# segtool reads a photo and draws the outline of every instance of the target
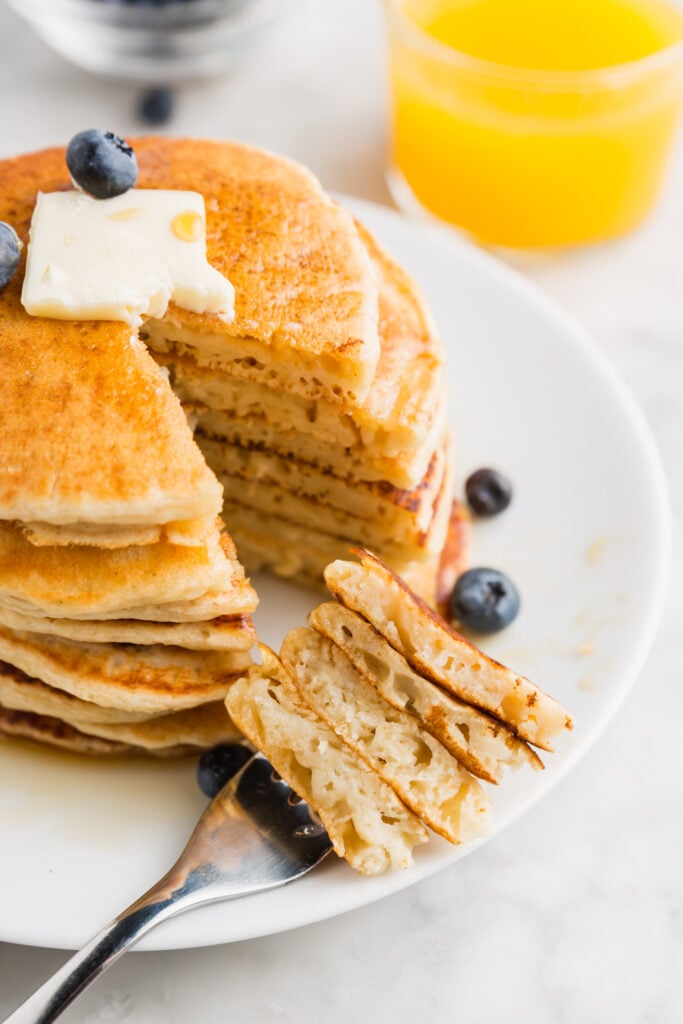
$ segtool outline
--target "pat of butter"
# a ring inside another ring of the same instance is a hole
[[[97,200],[79,191],[39,193],[32,220],[22,295],[23,306],[30,315],[73,320],[121,320],[138,327],[143,317],[162,317],[170,301],[196,313],[213,312],[228,320],[234,316],[234,291],[230,281],[206,261],[204,198],[200,194],[187,191],[134,189],[111,199]]]

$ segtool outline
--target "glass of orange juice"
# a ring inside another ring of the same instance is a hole
[[[539,247],[581,243],[615,237],[635,227],[649,211],[658,194],[683,100],[683,10],[664,0],[385,0],[388,20],[392,139],[390,183],[401,206],[418,206],[487,243],[513,247]]]

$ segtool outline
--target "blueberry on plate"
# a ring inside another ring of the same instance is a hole
[[[508,507],[512,498],[512,487],[508,479],[495,469],[487,468],[481,468],[471,474],[467,479],[465,485],[465,492],[467,501],[471,509],[479,516],[486,517],[497,515]]]
[[[138,114],[142,121],[153,126],[160,126],[166,124],[172,117],[175,104],[175,94],[169,87],[153,87],[143,93],[139,101]]]
[[[450,599],[450,610],[452,618],[461,626],[471,631],[483,634],[489,634],[497,632],[509,625],[517,616],[520,605],[519,595],[513,583],[504,573],[491,568],[477,567],[464,572],[455,583]]]
[[[9,224],[0,221],[0,289],[5,287],[13,277],[20,260],[22,243],[14,229]]]
[[[216,746],[205,752],[200,758],[197,770],[197,779],[199,787],[204,794],[210,798],[214,798],[230,780],[251,758],[253,754],[246,746],[240,743],[224,743]]]
[[[138,165],[134,151],[124,140],[112,133],[95,129],[90,129],[79,133],[70,140],[66,153],[66,161],[72,180],[77,187],[96,198],[104,199],[123,194],[135,185],[138,175]]]

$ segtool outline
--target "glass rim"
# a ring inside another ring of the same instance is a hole
[[[560,89],[582,87],[606,88],[627,84],[643,75],[680,61],[683,68],[683,10],[681,14],[682,39],[635,60],[599,67],[577,70],[560,70],[518,67],[472,56],[433,37],[405,10],[406,0],[383,0],[389,21],[411,41],[413,46],[442,63],[476,76],[497,80],[510,85]]]

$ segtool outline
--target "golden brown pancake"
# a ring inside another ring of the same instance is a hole
[[[542,761],[533,750],[504,724],[479,709],[456,698],[414,670],[405,658],[394,649],[362,616],[335,600],[318,606],[309,614],[309,622],[314,629],[334,642],[346,655],[360,674],[396,709],[409,711],[417,717],[425,729],[438,740],[472,773],[491,783],[499,783],[505,768],[517,769],[526,764],[536,770],[544,768]]]
[[[188,747],[198,750],[208,749],[222,743],[239,741],[243,735],[231,720],[227,712],[224,701],[220,700],[197,707],[152,718],[144,721],[124,723],[106,723],[102,722],[82,723],[77,719],[67,720],[73,726],[89,735],[117,742],[129,744],[133,747],[163,756],[165,751]]]
[[[268,452],[246,451],[238,446],[224,447],[220,445],[201,442],[207,460],[223,485],[226,498],[294,523],[381,548],[387,544],[420,549],[423,545],[423,537],[431,526],[436,502],[448,472],[449,449],[444,444],[434,455],[428,471],[418,486],[409,491],[397,488],[385,483],[370,483],[341,478],[296,460],[283,458]],[[436,544],[444,543],[439,537]]]
[[[551,740],[565,729],[572,729],[572,719],[557,701],[527,679],[495,661],[453,630],[386,565],[375,555],[365,550],[357,550],[360,562],[337,561],[326,568],[325,580],[330,590],[341,603],[364,617],[382,637],[422,675],[440,685],[457,698],[481,708],[506,724],[525,741],[546,750],[552,750]]]
[[[410,489],[416,486],[428,470],[429,462],[443,435],[446,418],[446,405],[443,400],[438,408],[432,432],[422,448],[405,450],[395,457],[378,456],[372,449],[334,445],[321,440],[302,430],[273,427],[262,414],[249,414],[238,417],[229,412],[191,406],[185,406],[188,417],[198,435],[227,444],[236,444],[244,448],[255,450],[270,450],[284,457],[292,457],[316,466],[323,471],[329,471],[338,476],[368,481],[384,481],[401,489]]]
[[[450,459],[443,445],[446,397],[442,347],[414,282],[352,217],[329,199],[305,168],[240,144],[153,137],[134,141],[140,169],[138,188],[184,188],[204,195],[207,215],[207,258],[236,288],[235,318],[229,323],[214,314],[196,314],[172,305],[162,319],[144,321],[139,337],[124,323],[56,321],[26,316],[20,303],[21,272],[0,295],[0,319],[8,341],[0,356],[0,394],[11,427],[0,438],[0,630],[0,657],[62,694],[61,713],[47,715],[124,747],[145,746],[137,722],[116,720],[91,708],[115,709],[115,715],[163,717],[167,711],[209,718],[197,705],[214,706],[249,659],[246,649],[254,634],[247,618],[257,602],[227,533],[221,537],[214,521],[222,492],[212,467],[227,485],[226,512],[247,557],[285,574],[320,582],[324,565],[352,543],[372,544],[430,600],[434,600],[436,568],[446,529],[451,481]],[[0,214],[26,238],[36,192],[70,188],[63,150],[49,150],[0,163]],[[172,742],[158,739],[159,725],[150,725],[146,741],[171,748],[193,744],[188,730]],[[197,429],[210,464],[195,445],[179,397]],[[42,705],[13,708],[17,713],[47,710]],[[85,702],[90,729],[76,714]],[[36,719],[20,727],[40,731]]]
[[[236,436],[257,442],[258,425],[268,426],[276,451],[289,444],[293,454],[297,454],[297,443],[311,449],[315,440],[323,458],[348,462],[351,452],[360,467],[366,462],[370,476],[364,477],[362,467],[352,476],[375,480],[379,472],[398,487],[415,487],[426,470],[442,432],[445,382],[443,350],[416,285],[360,224],[356,224],[380,281],[380,356],[371,388],[361,405],[324,399],[308,400],[290,395],[264,383],[244,380],[200,366],[192,359],[174,354],[155,355],[168,370],[174,388],[183,403],[196,405],[200,424],[208,431],[211,426],[202,415],[201,408],[225,414],[213,422]],[[395,474],[409,473],[409,481],[392,479]],[[306,450],[298,452],[300,459],[307,460]]]
[[[196,447],[178,402],[144,345],[131,335],[131,328],[124,323],[58,320],[28,316],[20,302],[26,247],[21,265],[11,282],[0,292],[0,321],[3,330],[0,351],[0,406],[5,426],[0,434],[0,518],[60,524],[78,522],[160,523],[214,514],[220,510],[220,489]],[[52,150],[0,162],[0,220],[11,223],[25,243],[37,192],[68,188],[69,182],[63,150]]]
[[[346,557],[350,548],[355,546],[351,537],[326,530],[326,523],[319,512],[317,529],[313,524],[313,517],[304,525],[286,514],[286,508],[282,505],[276,510],[263,510],[253,505],[245,505],[226,494],[224,509],[226,522],[239,547],[241,556],[250,572],[266,568],[282,576],[322,587],[325,568],[332,561]],[[434,605],[436,600],[436,584],[440,553],[448,525],[451,506],[452,470],[449,459],[444,477],[431,509],[431,521],[428,528],[407,544],[395,543],[391,534],[385,543],[376,547],[382,558],[429,604]]]
[[[75,544],[110,549],[133,546],[142,546],[164,542],[172,545],[203,546],[217,531],[217,516],[208,516],[195,519],[160,524],[132,525],[120,525],[81,523],[62,525],[36,522],[22,523],[25,536],[34,546],[55,546]]]
[[[195,650],[247,651],[256,643],[256,632],[250,618],[245,615],[227,615],[205,621],[161,622],[127,619],[97,620],[81,620],[31,616],[0,607],[0,624],[14,630],[44,634],[72,640],[99,643],[119,643],[140,645],[153,644],[165,644]]]
[[[151,755],[158,757],[180,757],[197,753],[202,747],[195,744],[173,743],[173,732],[168,733],[169,744],[155,747],[128,743],[124,741],[104,738],[87,732],[87,725],[80,729],[57,718],[7,709],[0,707],[0,737],[24,739],[59,748],[72,753],[98,756]],[[145,733],[141,730],[137,735],[132,726],[125,727],[125,734],[137,739],[144,739]]]
[[[280,659],[294,680],[305,701],[366,764],[388,783],[407,807],[428,826],[455,845],[474,838],[486,831],[489,802],[479,782],[453,758],[446,748],[422,727],[417,718],[393,707],[358,673],[344,653],[327,638],[310,629],[299,628],[289,631],[282,645]]]
[[[292,678],[273,652],[261,645],[262,666],[252,666],[248,678],[239,679],[229,691],[226,702],[230,716],[254,745],[263,752],[278,773],[319,815],[338,855],[347,859],[354,868],[363,874],[374,875],[394,867],[408,867],[412,861],[412,847],[426,841],[428,834],[418,819],[407,809],[388,785],[352,752],[334,732],[305,702]]]
[[[250,664],[251,658],[247,652],[196,652],[168,646],[143,646],[83,643],[30,633],[23,634],[0,628],[0,659],[18,668],[26,674],[79,698],[102,706],[142,712],[152,715],[175,710],[180,710],[221,699],[236,676]]]
[[[134,750],[130,745],[87,735],[59,719],[31,713],[7,709],[0,706],[0,737],[15,739],[30,740],[43,745],[51,746],[74,753],[99,756],[124,755],[143,752]],[[188,753],[183,749],[182,754]]]
[[[105,708],[90,701],[85,701],[65,691],[53,687],[23,672],[13,665],[0,661],[0,706],[6,709],[44,715],[60,719],[64,721],[99,722],[110,724],[143,721],[151,717],[149,712],[114,708]]]
[[[162,603],[186,602],[201,598],[209,591],[234,592],[236,597],[246,589],[247,607],[234,607],[235,612],[250,612],[256,605],[256,597],[246,582],[230,539],[212,538],[202,546],[192,547],[163,543],[110,550],[83,546],[37,547],[30,543],[17,525],[0,521],[0,605],[29,614],[56,617],[96,617],[107,614],[125,618],[140,617],[133,611]]]
[[[87,734],[150,749],[159,749],[182,744],[204,748],[240,739],[240,734],[228,717],[223,700],[211,702],[186,710],[153,716],[105,708],[52,688],[8,665],[0,663],[0,707],[6,710],[16,711],[58,719]]]
[[[350,215],[326,196],[318,183],[306,169],[286,159],[236,143],[154,137],[132,141],[140,164],[139,188],[185,188],[204,195],[207,213],[207,256],[210,263],[229,278],[235,289],[235,319],[227,324],[214,314],[197,314],[172,306],[163,322],[147,321],[144,332],[154,349],[170,338],[175,349],[182,352],[187,344],[198,361],[246,379],[267,380],[286,391],[313,399],[323,394],[343,401],[363,398],[370,386],[379,354],[377,331],[377,287],[369,260]]]

